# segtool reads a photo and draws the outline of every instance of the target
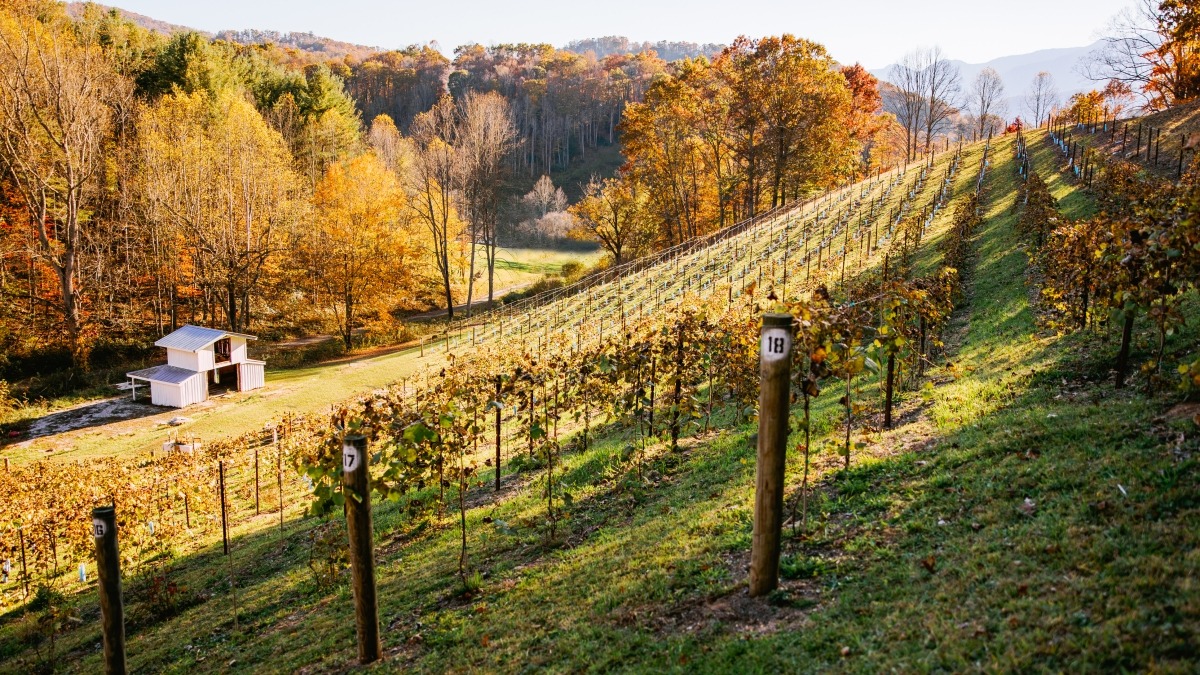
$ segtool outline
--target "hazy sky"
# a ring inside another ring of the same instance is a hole
[[[159,19],[213,32],[223,29],[260,28],[285,32],[306,31],[344,41],[391,49],[436,40],[444,53],[465,43],[544,42],[559,46],[578,38],[623,35],[637,41],[679,40],[703,43],[728,43],[741,33],[754,37],[787,32],[825,44],[835,59],[846,63],[858,61],[871,68],[887,65],[915,46],[939,44],[950,57],[976,63],[1003,56],[1056,47],[1075,47],[1090,44],[1110,17],[1133,0],[1008,0],[1004,2],[974,3],[957,0],[862,0],[858,2],[742,0],[602,0],[596,3],[577,0],[477,0],[398,2],[379,0],[107,0],[112,4]]]

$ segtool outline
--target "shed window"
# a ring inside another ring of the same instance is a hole
[[[229,361],[231,357],[231,342],[230,338],[224,338],[215,342],[214,347],[215,356],[217,361]]]

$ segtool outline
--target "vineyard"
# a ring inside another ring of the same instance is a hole
[[[1194,174],[1179,183],[1152,182],[1116,160],[1079,177],[1063,167],[1060,137],[1038,130],[955,148],[738,225],[577,284],[462,320],[422,350],[444,350],[444,362],[318,417],[264,420],[269,430],[242,437],[177,442],[145,457],[57,464],[37,462],[0,474],[0,543],[14,561],[14,584],[4,586],[0,654],[22,671],[63,659],[84,672],[100,664],[90,509],[115,504],[129,611],[129,655],[134,669],[343,669],[354,661],[354,618],[346,582],[345,502],[362,498],[342,490],[342,441],[347,434],[365,434],[370,456],[385,663],[422,669],[623,668],[634,662],[669,670],[704,658],[718,669],[962,669],[985,658],[1003,668],[1135,668],[1153,661],[1184,669],[1197,629],[1196,560],[1178,557],[1196,543],[1195,425],[1188,415],[1158,416],[1167,391],[1200,389],[1195,317],[1198,235]],[[782,587],[761,604],[744,598],[758,379],[758,323],[764,310],[795,316]],[[1119,590],[1094,570],[1117,552],[1139,584]],[[1090,647],[1119,635],[1144,638],[1142,653]],[[1114,594],[1112,602],[1079,601],[1099,592]],[[1132,526],[1151,513],[1162,528]]]

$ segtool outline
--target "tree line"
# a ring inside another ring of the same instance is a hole
[[[598,240],[618,264],[658,247],[672,246],[785,203],[812,195],[892,163],[891,151],[884,132],[892,121],[882,116],[877,81],[859,65],[839,67],[820,44],[786,35],[756,39],[740,37],[711,61],[701,58],[678,61],[663,75],[653,80],[641,100],[627,104],[621,127],[623,151],[627,160],[619,175],[607,180],[594,180],[572,210],[577,219],[577,233]]]
[[[65,346],[75,367],[85,367],[99,339],[140,341],[147,333],[162,334],[188,321],[247,331],[253,327],[295,332],[336,326],[348,346],[354,328],[373,323],[396,331],[393,311],[452,302],[464,280],[473,280],[474,240],[494,244],[498,192],[515,139],[508,103],[496,94],[469,92],[456,100],[444,94],[412,121],[413,135],[404,138],[390,118],[380,115],[365,125],[341,78],[326,65],[310,64],[300,71],[281,65],[269,46],[240,46],[187,32],[166,39],[92,6],[74,21],[56,3],[21,2],[0,11],[0,259],[0,339],[6,359]]]
[[[879,83],[859,65],[841,67],[819,44],[791,36],[738,39],[711,60],[703,56],[667,64],[652,51],[594,56],[541,45],[463,46],[451,62],[430,46],[315,63],[273,44],[239,44],[187,32],[163,37],[90,5],[71,18],[54,2],[22,0],[0,11],[0,294],[0,338],[7,358],[66,347],[73,365],[86,368],[96,344],[123,340],[136,345],[189,321],[278,336],[336,329],[348,347],[358,328],[399,335],[403,311],[455,303],[495,293],[494,275],[501,223],[525,217],[528,226],[600,242],[617,264],[822,191],[898,161],[895,120],[883,111]],[[561,191],[542,180],[524,200],[511,193],[510,178],[542,175],[619,138],[627,162],[615,178],[595,178],[568,215]]]

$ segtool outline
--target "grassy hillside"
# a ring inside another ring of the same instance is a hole
[[[747,672],[1005,670],[1188,672],[1194,669],[1200,629],[1200,494],[1195,456],[1200,449],[1193,407],[1181,411],[1172,395],[1154,397],[1102,383],[1116,346],[1101,333],[1059,337],[1039,331],[1030,303],[1025,247],[1015,233],[1017,184],[1011,138],[995,143],[966,288],[948,334],[944,364],[928,373],[929,385],[904,393],[895,429],[881,432],[876,379],[859,378],[867,425],[848,471],[830,447],[816,457],[817,490],[805,536],[786,528],[782,588],[764,602],[746,597],[757,428],[721,415],[715,431],[692,434],[678,454],[656,445],[642,474],[625,461],[633,438],[628,429],[604,428],[588,451],[566,455],[562,484],[573,494],[562,536],[548,545],[536,470],[519,473],[496,498],[485,488],[472,494],[467,515],[470,564],[480,573],[465,586],[456,575],[459,540],[454,518],[411,514],[390,503],[376,509],[380,610],[387,659],[373,670]],[[327,559],[319,535],[328,530],[336,551],[342,547],[341,518],[297,520],[294,505],[283,537],[273,529],[275,516],[246,517],[234,532],[232,562],[220,556],[219,529],[178,555],[170,577],[186,588],[187,606],[150,621],[144,581],[130,578],[129,656],[134,669],[149,671],[343,671],[355,658],[351,592],[343,575],[327,587],[311,570]],[[70,598],[83,622],[57,638],[58,668],[92,673],[101,667],[95,590],[73,583]],[[1029,139],[1034,161],[1069,217],[1085,217],[1094,207],[1091,197],[1059,171],[1060,157],[1035,134]],[[48,659],[48,645],[29,648],[28,623],[16,608],[0,620],[0,669],[26,670]],[[834,395],[822,395],[814,409],[815,447],[825,447],[842,415]],[[949,210],[938,215],[918,267],[932,267]],[[1171,353],[1200,343],[1200,328],[1193,323],[1171,338]],[[788,460],[787,500],[795,496],[803,460],[793,452]],[[955,191],[973,190],[973,174],[965,170],[955,181]]]
[[[266,422],[277,420],[287,412],[302,414],[322,412],[331,404],[400,380],[442,360],[441,348],[413,346],[405,348],[373,349],[308,366],[280,369],[268,364],[267,387],[251,392],[232,394],[183,410],[144,407],[136,417],[90,425],[82,429],[28,439],[27,435],[0,440],[0,453],[15,463],[47,458],[70,461],[84,458],[144,452],[161,446],[169,433],[206,438],[237,435],[262,428]],[[559,274],[567,261],[592,266],[602,257],[599,251],[570,251],[529,248],[502,248],[497,255],[496,297],[503,296],[506,289],[521,288],[547,276]],[[76,415],[113,396],[114,390],[106,386],[51,400],[36,402],[9,412],[0,409],[0,425],[27,430],[40,419]],[[165,422],[182,414],[191,420],[181,426],[168,428]],[[476,287],[476,297],[486,297],[486,278]]]

